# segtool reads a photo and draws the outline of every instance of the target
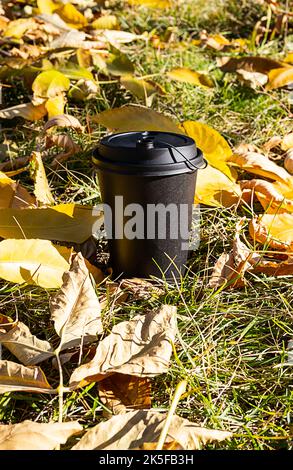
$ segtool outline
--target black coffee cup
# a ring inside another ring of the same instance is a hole
[[[188,241],[191,225],[197,170],[206,166],[202,153],[196,146],[194,140],[187,136],[173,133],[146,131],[144,132],[128,132],[110,135],[102,139],[94,153],[93,159],[98,175],[105,216],[105,227],[109,245],[110,257],[110,265],[113,269],[114,276],[147,278],[153,276],[169,279],[177,278],[184,272],[188,254]]]

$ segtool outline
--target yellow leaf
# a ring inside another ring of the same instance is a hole
[[[270,90],[286,86],[293,82],[293,67],[287,68],[289,67],[283,67],[275,69],[274,69],[269,72],[268,75],[269,80],[267,85],[266,86],[266,90]]]
[[[19,183],[11,179],[6,175],[0,171],[0,209],[11,208],[15,208],[19,209],[23,208],[27,208],[34,205],[35,201],[34,197],[30,195],[26,189],[22,187]]]
[[[216,168],[228,176],[231,180],[235,180],[237,176],[233,170],[226,163],[232,154],[232,150],[226,140],[215,130],[209,126],[203,123],[194,121],[185,121],[181,126],[182,131],[195,140],[196,145],[201,149],[205,157],[208,161],[210,165]]]
[[[56,10],[55,13],[57,13],[63,21],[65,21],[69,26],[73,28],[80,29],[87,25],[87,21],[83,14],[82,14],[70,3],[66,3]]]
[[[180,130],[172,119],[151,109],[140,106],[127,105],[119,108],[115,108],[104,111],[93,117],[93,120],[107,128],[118,132],[135,131],[142,131],[146,130],[151,131],[162,131],[178,133]]]
[[[15,238],[19,239],[28,238],[38,238],[46,240],[54,240],[78,243],[81,243],[88,239],[93,233],[99,230],[103,220],[102,213],[89,206],[84,206],[72,204],[62,204],[53,207],[33,209],[0,209],[0,237],[5,238]]]
[[[69,262],[71,255],[71,251],[68,247],[55,246],[48,240],[29,239],[23,240],[8,239],[0,242],[0,277],[8,281],[21,284],[25,282],[29,284],[36,285],[46,288],[59,288],[62,284],[62,277],[65,271],[69,270]]]
[[[176,80],[182,82],[188,83],[201,86],[204,88],[210,88],[214,86],[213,81],[205,74],[185,68],[176,68],[167,73],[167,74],[171,79]]]
[[[139,5],[144,6],[150,8],[160,8],[158,9],[170,8],[171,6],[172,5],[170,0],[128,0],[128,2],[132,5]]]
[[[9,22],[7,27],[4,32],[4,36],[7,37],[12,37],[20,40],[27,30],[32,29],[39,27],[39,26],[35,21],[33,18],[22,18]]]
[[[238,202],[241,195],[241,191],[239,185],[229,179],[225,174],[209,165],[203,170],[201,170],[196,182],[195,203],[200,203],[213,206],[222,207],[230,207]]]
[[[50,15],[59,7],[51,0],[37,0],[37,4],[39,12],[42,14],[46,14]]]
[[[31,103],[25,103],[8,108],[0,110],[0,118],[7,119],[12,119],[16,117],[21,117],[28,120],[35,121],[40,119],[44,117],[47,113],[47,111],[44,105],[35,106]]]
[[[250,233],[253,238],[261,243],[280,250],[291,251],[293,250],[293,213],[288,213],[279,213],[265,214],[251,221],[249,228]]]
[[[60,72],[56,70],[49,70],[41,73],[37,76],[32,85],[32,89],[34,93],[34,97],[47,98],[53,98],[63,92],[68,90],[70,86],[70,81],[65,75]]]
[[[45,170],[40,152],[32,152],[30,163],[31,175],[33,179],[35,184],[34,193],[36,197],[38,202],[45,205],[50,205],[55,203],[54,199],[51,192],[47,179]]]
[[[118,23],[117,17],[114,15],[103,15],[91,23],[90,27],[96,29],[117,29]]]
[[[229,161],[234,163],[237,166],[251,173],[258,175],[277,181],[284,182],[288,182],[292,180],[292,176],[283,168],[279,166],[264,155],[256,152],[246,152],[239,154],[235,154],[230,157]]]
[[[293,52],[289,52],[285,58],[284,57],[283,62],[288,63],[293,65]]]
[[[48,113],[48,119],[50,119],[55,116],[57,115],[61,115],[64,113],[65,101],[64,97],[63,95],[59,95],[52,98],[50,98],[46,101],[45,106]]]
[[[120,80],[121,84],[134,95],[141,99],[145,100],[147,105],[151,105],[151,101],[154,94],[158,92],[159,89],[154,82],[148,81],[134,77],[130,75],[125,75]]]

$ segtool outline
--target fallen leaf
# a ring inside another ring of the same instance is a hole
[[[0,360],[0,394],[3,393],[15,391],[21,391],[51,394],[55,394],[56,392],[48,383],[44,373],[39,367],[35,366],[26,367],[26,366],[10,361]]]
[[[0,277],[14,283],[26,283],[47,288],[56,288],[61,286],[62,282],[62,276],[65,271],[69,269],[69,262],[71,255],[71,249],[60,246],[54,246],[49,240],[34,240],[30,239],[22,240],[7,239],[0,242]]]
[[[265,214],[251,220],[249,227],[249,231],[252,238],[257,241],[274,249],[287,251],[293,249],[293,213],[288,213],[283,213]]]
[[[41,72],[35,79],[32,85],[32,89],[34,93],[34,100],[42,99],[53,98],[61,94],[69,89],[70,85],[70,81],[65,75],[60,72],[56,70],[46,70],[48,71]]]
[[[226,140],[214,129],[204,123],[193,121],[184,121],[181,126],[181,130],[185,132],[189,136],[193,138],[198,148],[201,149],[205,157],[210,165],[216,168],[226,175],[232,180],[235,180],[237,176],[226,163],[232,155],[232,151]]]
[[[51,168],[56,168],[62,163],[66,161],[73,155],[81,151],[81,149],[72,139],[69,135],[65,134],[58,134],[54,135],[48,135],[46,138],[46,148],[50,148],[54,146],[63,148],[66,151],[55,156],[53,161],[51,164]]]
[[[231,162],[245,171],[271,179],[275,181],[285,182],[289,182],[293,177],[283,168],[279,166],[271,160],[266,156],[259,153],[253,152],[247,152],[240,154],[233,154],[229,159],[230,163]]]
[[[90,429],[71,450],[120,450],[139,448],[146,443],[157,442],[165,422],[167,415],[154,411],[134,411],[125,414],[112,417],[110,420],[101,423]],[[225,431],[202,428],[189,421],[178,416],[173,415],[165,442],[177,441],[184,450],[197,450],[209,442],[216,441],[220,441],[232,437],[232,433]]]
[[[98,334],[101,334],[103,330],[101,320],[101,309],[99,301],[91,281],[89,273],[81,253],[78,253],[72,261],[69,271],[63,274],[63,283],[61,288],[51,299],[50,303],[51,317],[54,323],[55,330],[61,339],[60,344],[61,349],[65,349],[78,346],[82,344],[96,340]]]
[[[118,132],[135,131],[161,131],[178,133],[180,131],[175,122],[170,118],[151,109],[140,106],[127,105],[122,107],[108,110],[102,112],[92,118],[96,122],[107,128]]]
[[[135,96],[141,99],[144,99],[147,105],[150,106],[152,102],[154,96],[158,91],[161,95],[163,93],[158,86],[154,82],[141,79],[139,79],[131,75],[124,75],[120,80],[121,85],[128,90]]]
[[[199,179],[197,177],[195,196],[194,202],[219,207],[230,207],[238,203],[241,197],[241,190],[239,185],[229,179],[225,174],[209,165],[205,169],[201,170]]]
[[[256,179],[246,181],[241,181],[240,184],[242,190],[249,189],[253,191],[262,205],[266,212],[280,212],[281,208],[284,211],[293,212],[293,185],[291,188],[280,182],[272,183],[262,180]],[[286,198],[285,195],[287,190],[291,198]]]
[[[71,3],[68,3],[64,4],[55,11],[55,13],[59,15],[62,20],[71,27],[73,28],[80,29],[87,25],[87,21],[84,15],[79,12]]]
[[[270,70],[275,69],[282,67],[282,63],[268,58],[256,56],[251,56],[247,57],[242,57],[238,58],[232,57],[222,57],[217,60],[219,66],[223,72],[234,72],[240,69],[252,72],[264,73],[265,74],[269,72]]]
[[[94,233],[100,230],[103,220],[103,214],[101,210],[97,212],[94,207],[71,204],[62,204],[45,208],[29,209],[0,209],[0,237],[5,238],[26,239],[34,239],[55,240],[68,242],[81,243],[88,239]]]
[[[212,288],[218,288],[224,285],[230,288],[242,288],[245,284],[244,273],[260,260],[260,256],[255,252],[248,248],[240,239],[243,222],[241,219],[236,226],[235,238],[234,236],[232,251],[228,253],[223,253],[219,258],[215,265],[209,281],[208,286]]]
[[[41,14],[46,14],[51,15],[58,7],[58,5],[51,0],[37,0],[37,5],[38,9]]]
[[[284,261],[268,260],[261,259],[259,263],[256,264],[253,268],[253,273],[260,273],[275,277],[282,276],[293,276],[293,257],[289,256],[287,260]]]
[[[61,423],[52,422],[48,423],[39,423],[32,421],[26,420],[17,424],[7,424],[9,425],[0,424],[0,450],[52,450],[59,448],[60,444],[65,444],[69,437],[82,431],[82,426],[76,421]]]
[[[168,77],[174,80],[182,82],[189,83],[194,85],[198,85],[204,88],[212,88],[214,85],[213,81],[206,74],[191,70],[187,68],[176,68],[167,73]]]
[[[35,202],[35,198],[29,194],[27,190],[24,188],[17,182],[8,177],[8,176],[0,171],[0,209],[13,208],[19,209],[34,206]]]
[[[146,378],[135,377],[131,375],[116,373],[107,377],[98,384],[100,401],[114,414],[126,413],[129,409],[146,409],[151,407],[151,389],[150,380]]]
[[[132,278],[130,279],[122,279],[120,283],[120,288],[125,289],[132,294],[134,298],[138,300],[142,299],[147,300],[147,299],[162,295],[165,291],[163,289],[154,285],[150,282],[140,278]]]
[[[285,151],[289,150],[293,148],[293,132],[290,133],[284,136],[281,142],[281,149]]]
[[[239,69],[236,72],[239,79],[245,84],[249,86],[254,89],[258,89],[257,88],[262,86],[262,87],[268,82],[268,78],[267,75],[259,72],[253,72],[241,69]]]
[[[116,16],[114,15],[105,15],[101,16],[97,19],[93,21],[90,25],[91,28],[98,29],[116,29],[118,25],[118,20]]]
[[[158,9],[170,8],[171,6],[172,5],[170,0],[127,0],[130,5],[139,5],[144,6],[150,8],[160,8]]]
[[[34,181],[34,193],[38,202],[45,205],[51,205],[55,202],[50,189],[47,179],[45,170],[40,152],[32,152],[30,163],[30,172],[31,176]]]
[[[81,79],[92,80],[94,81],[94,77],[92,73],[86,68],[79,66],[79,65],[72,62],[68,62],[67,64],[58,68],[58,71],[65,75],[68,78],[72,80],[77,80]]]
[[[119,76],[128,75],[134,73],[134,67],[132,63],[126,54],[122,53],[120,50],[116,49],[115,48],[114,52],[110,53],[108,58],[106,62],[107,71],[111,74],[115,76]]]
[[[2,317],[0,324],[0,343],[4,346],[22,363],[27,366],[37,364],[49,358],[54,356],[54,351],[49,342],[39,339],[31,333],[28,327],[23,323],[19,321],[5,326]]]
[[[162,450],[184,450],[182,447],[178,442],[174,441],[171,441],[167,443],[165,442],[162,448]],[[159,443],[155,442],[151,443],[147,442],[148,443],[141,444],[143,445],[137,448],[133,448],[132,450],[156,450],[157,448],[157,444]]]
[[[266,90],[270,90],[286,86],[293,82],[293,67],[282,67],[275,69],[271,70],[268,74],[268,82],[266,86]]]
[[[69,127],[77,131],[78,132],[83,132],[84,128],[83,127],[80,123],[78,119],[73,116],[65,114],[61,114],[63,115],[57,115],[52,118],[48,120],[44,127],[45,132],[49,129],[53,127]]]
[[[31,30],[31,31],[39,27],[34,18],[20,18],[9,22],[6,28],[3,33],[4,37],[9,37],[19,39],[21,39],[25,33],[29,30]]]
[[[293,149],[289,149],[287,153],[284,162],[284,166],[287,171],[292,175],[293,175]]]
[[[218,51],[222,50],[226,48],[232,44],[228,39],[221,34],[216,34],[208,35],[206,31],[205,30],[201,32],[200,37],[201,43],[202,43],[209,47]]]
[[[110,335],[100,342],[97,348],[95,356],[89,363],[80,366],[73,373],[70,379],[70,385],[74,387],[83,386],[94,381],[99,381],[114,373],[128,374],[140,377],[153,377],[167,371],[172,351],[172,347],[171,342],[174,342],[176,331],[176,307],[165,305],[158,310],[150,312],[145,315],[138,315],[129,321],[122,322],[114,326]]]
[[[0,118],[5,119],[12,119],[16,117],[21,117],[31,121],[35,121],[43,118],[47,113],[45,105],[43,104],[35,106],[31,103],[25,103],[8,108],[0,110]]]
[[[46,109],[48,113],[48,118],[50,119],[55,116],[63,114],[65,105],[66,103],[65,99],[63,95],[58,95],[56,96],[48,99],[45,104]]]

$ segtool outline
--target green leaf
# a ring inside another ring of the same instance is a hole
[[[106,62],[106,66],[109,73],[115,76],[119,76],[126,75],[134,73],[134,67],[132,63],[128,57],[123,53],[117,49],[113,48],[114,52],[109,55],[109,57]]]
[[[68,78],[72,80],[86,79],[90,80],[94,80],[93,74],[86,68],[80,66],[76,64],[68,62],[65,66],[63,66],[58,68],[58,70]]]

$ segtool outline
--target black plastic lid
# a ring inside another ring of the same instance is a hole
[[[196,146],[194,140],[186,135],[166,132],[145,131],[143,132],[128,132],[111,135],[103,138],[94,152],[93,157],[93,162],[98,169],[114,172],[120,174],[132,174],[140,176],[158,176],[171,175],[194,172],[204,164],[202,153]]]

